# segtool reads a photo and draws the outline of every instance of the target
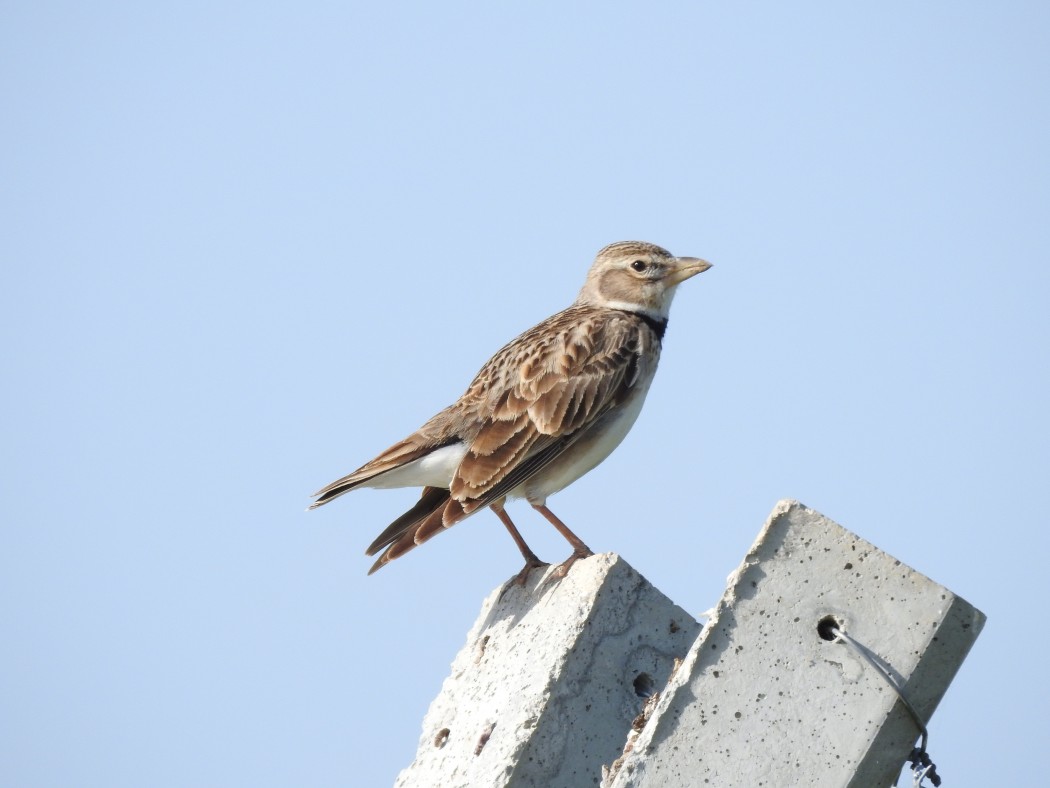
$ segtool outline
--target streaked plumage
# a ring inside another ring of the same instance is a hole
[[[370,573],[482,508],[491,507],[507,527],[526,560],[521,580],[532,567],[543,565],[525,543],[502,507],[505,499],[523,498],[550,520],[575,549],[565,567],[591,552],[546,506],[546,500],[600,463],[618,445],[635,421],[656,369],[671,300],[678,283],[709,268],[710,264],[694,258],[677,258],[658,246],[640,242],[620,242],[601,249],[574,305],[533,327],[502,348],[482,368],[461,398],[416,431],[349,475],[340,478],[316,493],[312,509],[356,488],[423,487],[420,500],[379,535],[366,551],[369,556],[381,552]]]

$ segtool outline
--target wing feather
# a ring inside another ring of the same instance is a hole
[[[549,320],[499,352],[479,374],[467,394],[474,392],[480,404],[476,412],[480,424],[450,485],[452,499],[463,504],[463,514],[446,512],[443,519],[446,525],[503,496],[554,460],[606,412],[624,399],[637,379],[639,357],[659,347],[659,341],[642,321],[626,313],[613,317],[570,309]]]
[[[501,478],[524,457],[539,436],[524,414],[518,421],[519,429],[498,444],[491,439],[490,432],[504,434],[504,423],[494,422],[491,430],[483,428],[460,465],[452,482],[451,490],[455,498],[462,500],[475,497],[489,488]],[[478,442],[485,451],[474,451]]]

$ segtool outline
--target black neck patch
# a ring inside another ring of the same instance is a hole
[[[665,335],[668,323],[668,319],[656,319],[644,313],[635,313],[637,317],[647,324],[654,332],[661,341]]]

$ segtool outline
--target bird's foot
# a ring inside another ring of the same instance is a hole
[[[525,564],[521,571],[509,582],[517,586],[524,587],[531,572],[535,569],[548,567],[549,563],[541,560],[534,555],[524,563]]]
[[[568,573],[573,564],[578,560],[587,558],[594,555],[593,551],[583,545],[579,548],[575,549],[568,559],[559,565],[554,571],[552,575],[563,579]]]

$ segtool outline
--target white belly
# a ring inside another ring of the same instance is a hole
[[[533,505],[544,505],[547,497],[567,487],[606,459],[623,440],[635,422],[642,408],[648,389],[646,384],[613,415],[607,416],[605,423],[588,438],[583,439],[572,445],[562,458],[556,460],[527,482],[510,493],[510,497],[524,497]]]

